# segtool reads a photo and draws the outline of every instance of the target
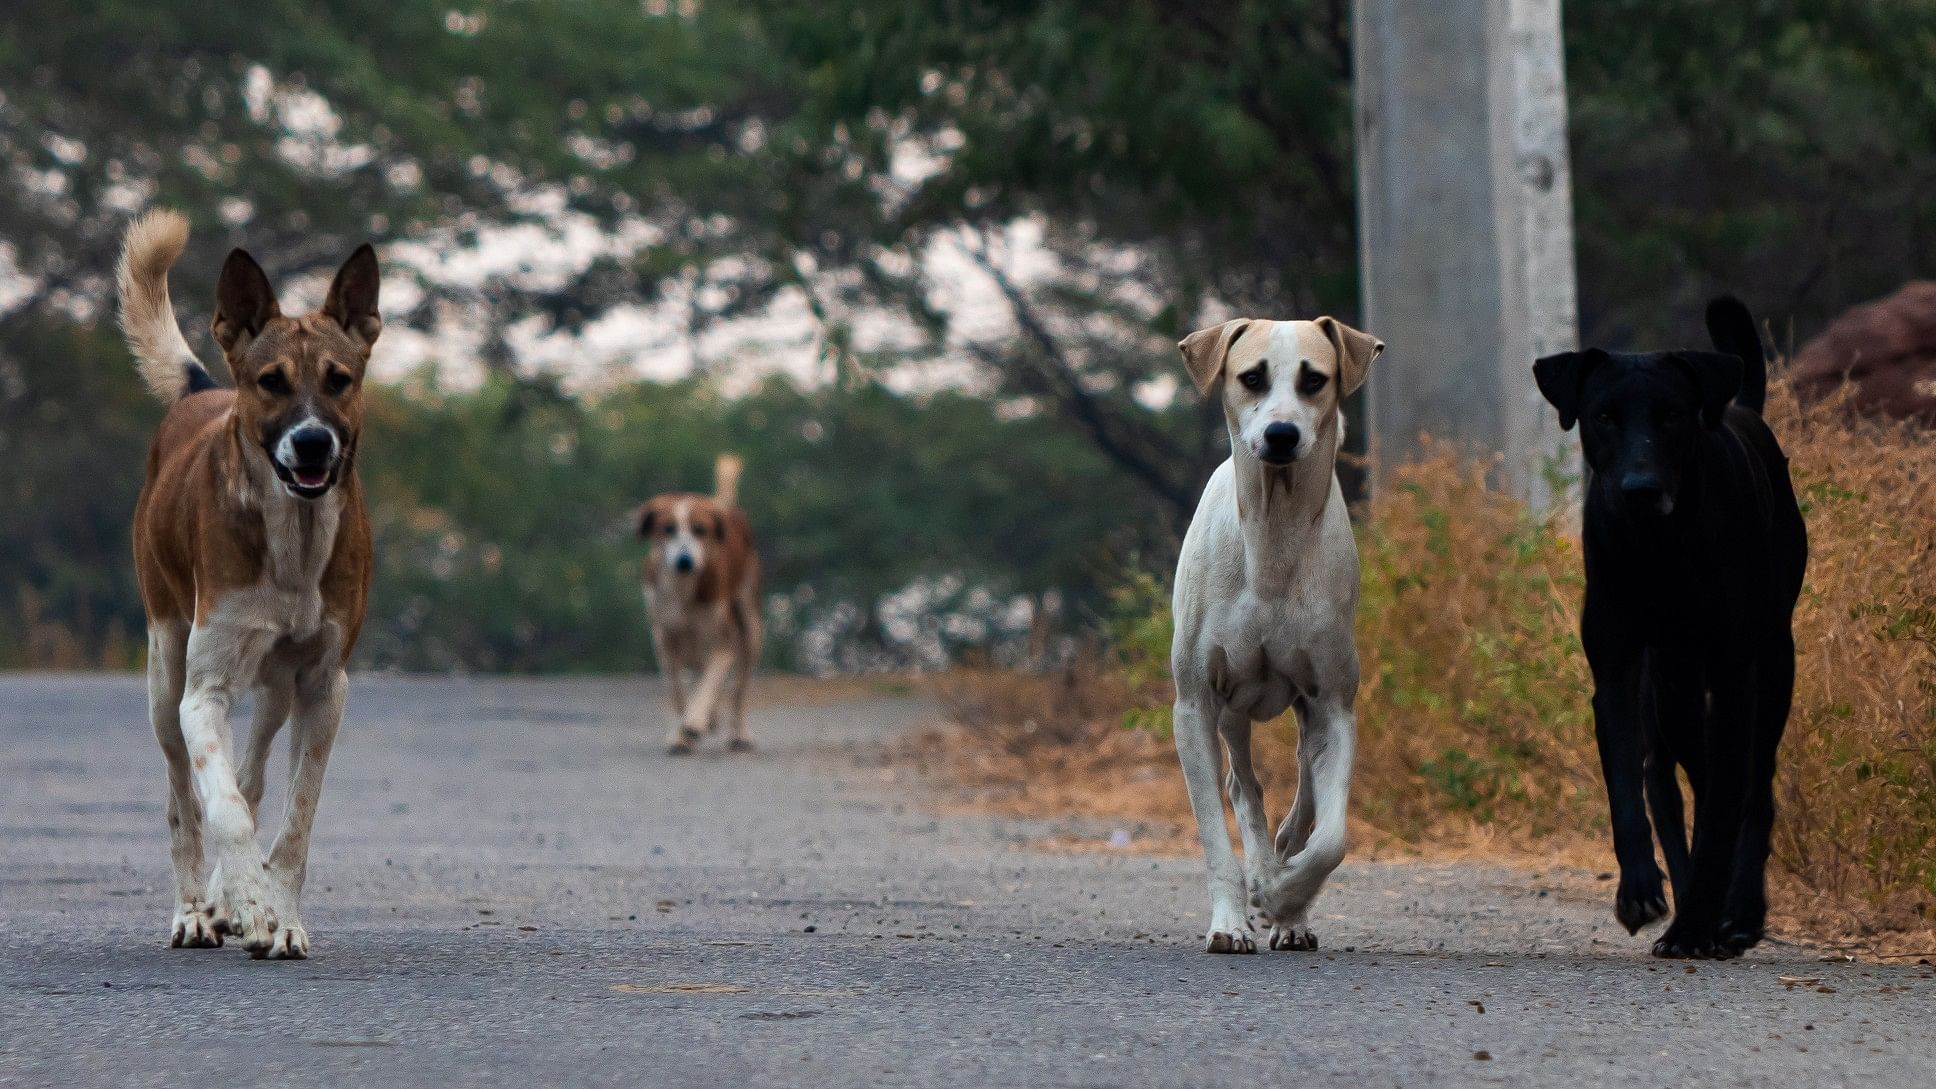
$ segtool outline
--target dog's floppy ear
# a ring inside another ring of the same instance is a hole
[[[1238,337],[1242,335],[1250,324],[1249,319],[1237,319],[1191,333],[1178,343],[1188,371],[1201,394],[1207,394],[1221,377],[1228,352]]]
[[[634,522],[636,535],[640,537],[646,537],[650,535],[654,527],[656,516],[653,504],[648,503],[639,507],[634,514]]]
[[[1607,355],[1602,349],[1592,348],[1587,350],[1555,354],[1538,359],[1533,366],[1537,386],[1542,394],[1557,410],[1562,430],[1570,430],[1578,420],[1585,381],[1592,369],[1607,359]]]
[[[321,311],[339,325],[368,352],[380,333],[383,324],[378,314],[379,270],[375,251],[369,243],[363,243],[343,264],[332,281]]]
[[[1678,351],[1671,357],[1691,375],[1699,393],[1701,421],[1709,428],[1718,427],[1724,418],[1726,409],[1741,387],[1744,364],[1739,356],[1720,352]]]
[[[281,313],[274,291],[266,275],[254,259],[244,249],[236,248],[227,256],[218,281],[216,311],[212,324],[213,336],[229,361],[236,361],[267,325]]]
[[[1314,321],[1331,341],[1337,354],[1340,370],[1339,379],[1343,395],[1349,395],[1361,387],[1367,376],[1370,364],[1385,351],[1386,344],[1376,337],[1344,324],[1329,316],[1321,316]]]

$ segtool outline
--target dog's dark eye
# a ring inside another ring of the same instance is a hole
[[[1329,379],[1329,376],[1312,368],[1307,364],[1301,368],[1297,389],[1300,394],[1308,397],[1316,394],[1324,389]]]
[[[665,536],[670,537],[674,536],[676,533],[676,525],[667,525],[663,531]]]
[[[1610,427],[1614,425],[1615,419],[1611,412],[1605,411],[1601,411],[1595,414],[1594,419],[1597,424],[1604,427]]]
[[[1255,392],[1263,389],[1266,385],[1266,367],[1261,365],[1237,376],[1240,384],[1246,389]]]
[[[324,387],[326,392],[333,396],[341,395],[349,389],[353,382],[353,378],[348,372],[339,370],[330,370],[324,378]]]
[[[692,530],[692,533],[695,538],[703,539],[707,534],[705,527],[702,525],[695,525]]]
[[[289,382],[281,372],[272,370],[265,372],[257,378],[257,386],[266,393],[279,396],[289,393],[291,389]]]

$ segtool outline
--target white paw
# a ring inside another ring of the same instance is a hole
[[[1305,923],[1273,925],[1268,947],[1274,950],[1299,951],[1314,950],[1318,948],[1318,940],[1314,931]]]
[[[254,957],[263,956],[272,944],[278,921],[274,910],[271,889],[260,864],[244,861],[233,867],[219,866],[211,883],[211,909],[215,925],[220,933],[241,938],[243,947]]]
[[[672,733],[667,739],[667,752],[672,755],[686,755],[693,752],[695,743],[701,738],[701,730],[689,726],[681,726]]]
[[[178,902],[171,925],[170,946],[176,948],[207,948],[220,947],[223,943],[221,932],[217,926],[210,906],[199,898]]]
[[[280,925],[274,933],[268,946],[260,952],[250,949],[251,956],[261,959],[307,959],[309,955],[309,940],[303,926],[299,923]]]
[[[1256,945],[1251,932],[1245,928],[1227,929],[1212,928],[1206,933],[1205,951],[1214,954],[1230,953],[1251,954],[1256,952]]]
[[[1211,953],[1254,953],[1257,947],[1247,919],[1241,911],[1214,909],[1210,927],[1205,937],[1205,951]]]

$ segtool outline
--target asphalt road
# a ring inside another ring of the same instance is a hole
[[[929,1086],[1358,1085],[1936,1085],[1936,981],[1930,968],[1822,963],[1811,950],[1766,947],[1740,962],[1689,967],[1649,960],[1600,903],[1521,874],[1470,866],[1346,864],[1317,908],[1321,951],[1211,957],[1198,951],[1205,902],[1197,861],[1119,853],[1047,854],[1029,850],[1043,826],[936,814],[916,785],[879,761],[880,743],[933,714],[918,699],[826,698],[787,684],[765,687],[751,718],[759,753],[671,759],[659,751],[661,704],[650,681],[357,679],[317,827],[304,913],[315,951],[309,962],[252,962],[239,949],[171,950],[161,761],[145,723],[141,680],[132,677],[0,676],[0,1086],[513,1085]],[[1782,974],[1822,980],[1786,988]]]

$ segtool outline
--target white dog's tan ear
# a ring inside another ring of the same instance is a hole
[[[1386,349],[1384,342],[1373,336],[1344,324],[1328,316],[1316,318],[1316,323],[1332,342],[1339,361],[1342,394],[1349,395],[1361,387],[1367,376],[1370,365]]]
[[[1200,393],[1207,393],[1221,377],[1227,355],[1232,345],[1251,323],[1248,319],[1237,319],[1191,333],[1178,344],[1188,370]]]

